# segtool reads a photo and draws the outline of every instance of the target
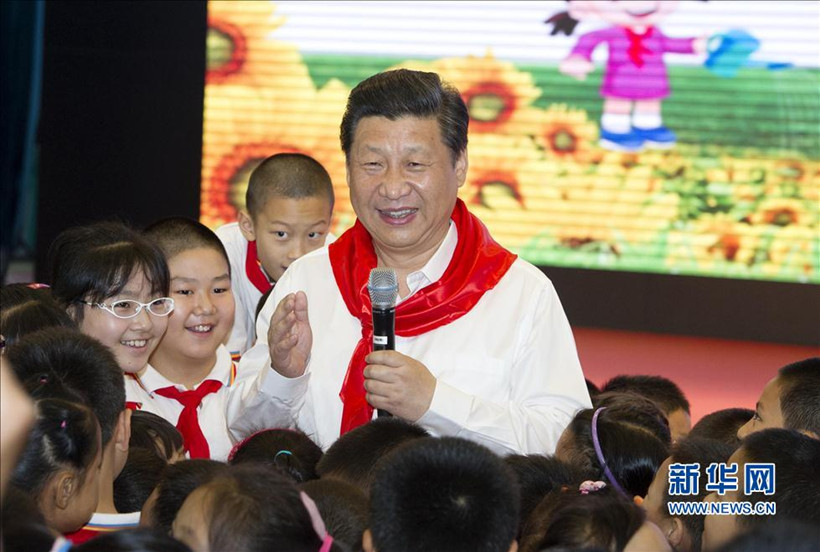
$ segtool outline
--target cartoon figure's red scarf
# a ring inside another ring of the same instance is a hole
[[[468,211],[462,200],[458,199],[452,215],[458,234],[458,241],[452,259],[441,279],[417,292],[397,307],[395,320],[396,334],[403,337],[416,336],[445,325],[463,316],[474,307],[486,291],[494,288],[517,257],[495,242],[482,222]],[[359,319],[362,325],[362,336],[351,357],[340,395],[344,405],[341,426],[341,435],[372,420],[373,408],[365,400],[364,377],[365,358],[371,350],[373,333],[371,307],[367,286],[371,269],[377,267],[377,260],[371,237],[362,224],[358,221],[329,247],[329,256],[336,283],[351,315]]]

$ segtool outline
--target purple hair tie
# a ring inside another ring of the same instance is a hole
[[[597,422],[600,412],[604,410],[607,407],[599,407],[593,415],[591,429],[594,449],[596,454],[596,456],[603,469],[603,473],[606,478],[619,493],[628,498],[631,498],[620,485],[615,478],[608,466],[604,458],[598,436]]]

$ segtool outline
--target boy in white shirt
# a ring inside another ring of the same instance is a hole
[[[199,222],[183,218],[170,218],[155,223],[146,229],[145,235],[162,249],[168,263],[171,278],[170,295],[175,301],[175,310],[168,318],[168,330],[152,355],[145,369],[126,378],[126,399],[137,408],[155,413],[175,425],[183,436],[185,450],[191,458],[209,458],[225,461],[236,439],[228,431],[227,421],[246,416],[245,408],[252,405],[237,400],[229,405],[228,398],[237,379],[242,377],[223,343],[231,329],[234,317],[234,299],[231,289],[231,270],[224,248],[214,233]],[[252,412],[264,414],[264,409],[256,409]]]
[[[227,343],[228,349],[235,360],[253,345],[255,338],[255,313],[260,299],[283,274],[292,261],[333,241],[333,236],[328,234],[334,201],[334,192],[330,176],[321,164],[309,156],[296,153],[280,153],[267,158],[251,173],[246,194],[246,208],[239,212],[237,222],[226,224],[215,232],[225,246],[232,268],[232,283],[236,305],[236,315],[233,328]]]

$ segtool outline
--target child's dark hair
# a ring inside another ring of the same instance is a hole
[[[503,459],[516,475],[520,486],[521,502],[521,523],[519,527],[519,537],[524,523],[543,497],[552,491],[565,485],[576,486],[588,476],[577,467],[552,456],[532,455],[510,455]]]
[[[165,419],[153,413],[141,410],[134,410],[131,416],[131,432],[129,444],[129,449],[140,448],[154,451],[157,456],[168,462],[176,452],[183,449],[183,438],[178,429]]]
[[[740,440],[737,436],[738,430],[750,420],[754,414],[754,410],[743,408],[726,408],[706,415],[699,420],[692,428],[688,437],[695,437],[713,439],[726,443],[736,448],[740,446]]]
[[[332,210],[334,202],[334,193],[332,181],[326,169],[317,161],[311,157],[300,153],[278,153],[263,160],[251,173],[246,194],[246,207],[251,217],[255,217],[264,207],[269,200],[275,197],[293,199],[300,199],[312,197],[326,197]]]
[[[59,399],[43,399],[36,402],[37,416],[26,444],[13,473],[12,480],[15,485],[36,497],[42,492],[48,480],[61,469],[70,469],[78,474],[82,482],[90,469],[97,469],[92,464],[101,445],[98,435],[98,422],[92,411],[83,405]]]
[[[370,500],[370,527],[374,549],[397,551],[445,551],[449,552],[506,551],[515,540],[518,527],[520,498],[515,476],[504,462],[485,446],[455,437],[435,438],[429,437],[408,443],[396,450],[380,464],[372,485]]]
[[[665,491],[660,513],[663,517],[669,517],[669,501],[686,502],[702,502],[708,493],[705,483],[708,479],[707,468],[711,463],[725,463],[735,450],[730,444],[717,440],[694,437],[690,435],[673,445],[670,456],[670,464],[697,464],[700,474],[699,479],[698,492],[693,494],[669,496],[669,479],[665,481]],[[704,524],[704,515],[691,514],[678,516],[689,536],[692,550],[700,550]]]
[[[170,279],[167,264],[161,251],[137,232],[120,222],[101,222],[89,225],[71,228],[60,233],[51,245],[49,252],[52,292],[56,300],[65,307],[75,306],[82,301],[98,303],[119,294],[138,271],[143,271],[153,294],[160,296],[168,296]],[[83,309],[77,307],[73,310],[76,321],[82,322]]]
[[[15,373],[25,387],[34,398],[66,397],[66,389],[71,389],[70,400],[81,397],[83,403],[89,405],[100,423],[104,448],[113,436],[119,416],[125,408],[125,391],[123,375],[115,358],[109,349],[96,340],[76,330],[65,328],[48,328],[25,336],[8,350],[7,355]]]
[[[226,473],[229,469],[228,465],[222,462],[205,459],[192,459],[170,464],[164,472],[157,487],[157,499],[151,514],[153,519],[148,520],[151,525],[167,534],[171,534],[173,522],[178,512],[188,495],[198,487]]]
[[[766,429],[750,434],[742,440],[742,448],[747,463],[774,463],[776,467],[776,488],[774,494],[752,493],[745,498],[754,504],[761,501],[772,501],[776,503],[777,519],[789,519],[814,524],[820,519],[820,478],[815,476],[820,465],[820,440],[809,437],[795,430],[777,429]],[[747,527],[759,526],[770,521],[772,516],[750,516],[738,516],[738,523]]]
[[[690,405],[684,394],[677,384],[667,378],[661,376],[639,375],[620,375],[612,378],[602,387],[602,392],[614,391],[619,392],[631,392],[645,397],[656,403],[667,416],[678,409],[690,414]]]
[[[318,478],[316,466],[323,454],[322,449],[301,431],[286,429],[268,429],[256,433],[235,445],[228,458],[229,464],[236,465],[251,462],[260,463],[278,470],[299,483]]]
[[[330,446],[316,466],[318,475],[322,478],[335,478],[359,487],[368,494],[377,462],[388,453],[406,442],[428,436],[428,432],[420,427],[400,419],[392,418],[378,418],[343,435]]]
[[[820,357],[813,357],[787,365],[780,369],[777,377],[780,387],[780,406],[786,427],[790,429],[803,430],[812,432],[816,437],[820,437]]]
[[[646,397],[632,392],[601,392],[593,402],[593,408],[605,407],[609,409],[607,418],[622,420],[641,427],[651,433],[666,445],[671,445],[671,433],[668,420],[658,404]]]
[[[2,528],[2,549],[6,552],[27,552],[51,550],[55,539],[54,531],[48,527],[34,497],[27,492],[10,484],[3,492],[4,496],[0,510],[2,517],[0,524]]]
[[[120,473],[113,482],[114,502],[117,511],[123,513],[138,512],[142,510],[144,504],[159,482],[163,473],[168,466],[167,462],[157,455],[154,449],[149,449],[129,446],[128,457]]]
[[[103,533],[98,536],[75,547],[71,548],[71,552],[192,552],[188,546],[168,535],[155,530],[143,528],[137,528]]]
[[[217,251],[224,259],[228,268],[229,276],[231,270],[228,255],[222,242],[213,231],[206,226],[195,220],[184,217],[168,217],[155,222],[145,228],[143,235],[160,248],[168,261],[175,256],[181,253],[192,249],[207,248]]]
[[[581,469],[595,474],[595,479],[601,480],[622,491],[630,498],[634,496],[645,496],[657,470],[668,455],[669,443],[662,440],[645,426],[633,421],[628,414],[636,408],[619,411],[617,407],[600,407],[596,409],[587,409],[577,413],[565,431],[570,432],[571,442],[567,458],[562,456],[563,460],[573,463]]]
[[[232,467],[228,472],[204,485],[204,515],[208,523],[209,549],[214,550],[241,550],[247,552],[267,552],[271,550],[286,550],[292,552],[317,552],[323,543],[314,526],[310,515],[300,495],[300,490],[290,478],[264,466],[247,464]]]
[[[362,550],[362,534],[367,527],[368,515],[368,498],[360,488],[338,480],[328,479],[319,479],[306,482],[301,485],[301,489],[314,501],[329,533],[333,536],[335,542],[345,545],[352,551]]]
[[[598,490],[583,494],[575,487],[564,488],[552,492],[543,499],[527,522],[520,548],[522,552],[533,552],[548,549],[621,551],[645,521],[645,514],[641,508],[621,495],[609,485]]]
[[[820,541],[820,526],[816,523],[803,523],[792,520],[775,518],[767,523],[758,526],[749,531],[741,533],[719,548],[717,552],[766,552],[777,551],[800,552],[817,552]]]
[[[34,289],[25,284],[12,284],[0,287],[0,332],[6,340],[6,346],[12,345],[23,336],[43,328],[55,326],[75,328],[75,324],[64,309],[59,306],[53,298],[48,288]]]

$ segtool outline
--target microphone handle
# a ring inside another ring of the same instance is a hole
[[[374,328],[373,347],[373,351],[390,350],[395,350],[395,307],[385,309],[373,309],[373,324]],[[392,417],[391,413],[382,409],[377,409],[377,417]]]

